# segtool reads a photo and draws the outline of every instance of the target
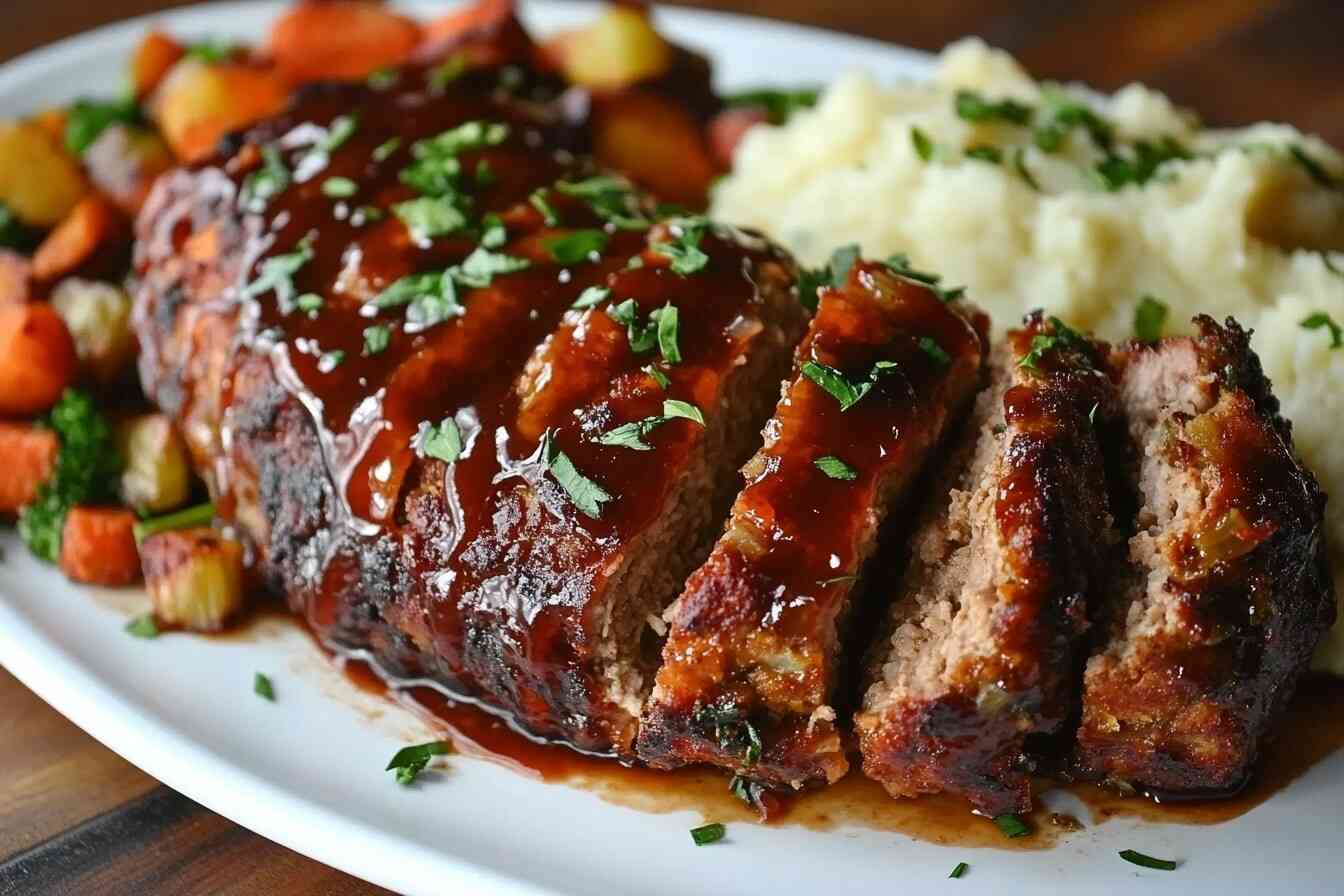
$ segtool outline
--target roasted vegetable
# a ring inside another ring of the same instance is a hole
[[[288,96],[288,86],[274,71],[239,63],[210,64],[188,56],[170,70],[149,101],[149,113],[180,160],[197,161],[212,152],[221,138],[228,133],[279,111]]]
[[[558,35],[547,42],[542,51],[572,84],[602,91],[617,89],[660,76],[669,69],[673,61],[673,49],[653,28],[646,11],[625,6],[614,5],[607,8],[598,19],[586,27]]]
[[[54,226],[66,217],[86,191],[87,186],[77,160],[73,157],[39,125],[31,122],[10,122],[0,124],[0,200],[26,224],[43,228]]]
[[[11,515],[36,499],[40,486],[49,479],[55,468],[60,446],[58,437],[54,431],[27,424],[0,422],[0,510],[0,514]]]
[[[131,59],[129,77],[132,92],[135,97],[142,100],[156,88],[166,74],[186,54],[186,48],[175,39],[157,30],[151,30],[144,36]]]
[[[0,305],[24,304],[31,299],[32,274],[30,260],[20,253],[7,249],[0,249]]]
[[[282,76],[293,84],[325,79],[360,79],[381,68],[399,65],[407,61],[421,40],[421,29],[417,22],[395,13],[380,4],[363,0],[303,0],[287,10],[271,27],[269,50]]]
[[[50,284],[62,277],[79,272],[102,272],[124,267],[125,251],[130,241],[130,228],[123,215],[106,198],[94,193],[84,196],[71,212],[40,244],[32,259],[34,280]]]
[[[64,321],[72,338],[80,364],[90,378],[100,384],[113,383],[128,370],[135,358],[136,342],[130,323],[132,300],[123,288],[111,283],[67,277],[58,284],[51,296],[51,305]]]
[[[623,171],[663,199],[696,207],[703,206],[709,187],[718,174],[701,129],[685,109],[665,97],[649,93],[630,91],[602,97],[595,110],[594,147],[599,160],[612,168]]]
[[[115,124],[135,124],[141,120],[141,111],[133,97],[125,97],[113,100],[80,99],[71,105],[66,112],[64,142],[67,150],[76,155],[82,155],[102,133],[105,129]]]
[[[172,152],[162,138],[150,129],[131,125],[115,124],[105,129],[84,155],[85,166],[94,185],[128,215],[135,215],[144,201],[155,179],[176,164]]]
[[[49,425],[61,442],[53,476],[39,487],[36,498],[20,512],[19,534],[36,556],[55,563],[59,555],[65,517],[70,508],[80,503],[98,503],[116,500],[121,462],[113,441],[112,428],[88,394],[77,390],[67,390],[48,416]]]
[[[143,513],[161,514],[181,507],[190,498],[191,484],[189,462],[185,445],[168,418],[162,414],[147,414],[124,421],[117,428],[117,442],[127,467],[122,471],[120,491],[123,502]]]
[[[78,365],[75,346],[64,322],[50,306],[40,303],[0,305],[0,416],[27,417],[43,412],[52,406],[75,377]]]
[[[77,507],[70,508],[65,518],[61,543],[59,565],[64,574],[73,581],[110,587],[130,585],[140,578],[139,554],[132,533],[136,515],[123,507]]]
[[[158,620],[168,625],[179,626],[194,631],[219,631],[228,618],[242,608],[244,601],[242,557],[242,547],[238,542],[223,538],[208,526],[157,533],[149,536],[141,543],[140,552],[145,581]]]

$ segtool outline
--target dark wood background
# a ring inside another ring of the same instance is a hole
[[[1084,80],[1107,90],[1141,79],[1200,111],[1211,124],[1230,125],[1268,118],[1285,121],[1344,146],[1344,0],[938,0],[904,3],[893,0],[694,0],[683,5],[723,9],[813,24],[932,50],[971,32],[1017,54],[1039,77]],[[0,669],[0,895],[59,893],[283,894],[332,896],[385,892],[311,861],[240,828],[154,781],[89,738]],[[2,0],[4,28],[0,28],[0,60],[103,23],[182,4],[135,0]]]

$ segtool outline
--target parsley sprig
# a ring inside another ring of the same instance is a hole
[[[647,417],[620,425],[598,436],[594,441],[599,444],[643,451],[652,450],[653,446],[644,441],[653,430],[673,419],[686,419],[704,426],[705,422],[703,415],[699,408],[688,402],[666,398],[663,403],[662,414]]]
[[[602,506],[615,498],[598,484],[581,473],[567,455],[556,446],[552,432],[548,429],[542,434],[540,455],[551,475],[566,493],[574,505],[581,513],[593,519],[600,519]]]

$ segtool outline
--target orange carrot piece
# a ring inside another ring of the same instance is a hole
[[[72,337],[60,316],[46,303],[0,306],[0,416],[29,417],[49,409],[76,376],[78,361]]]
[[[48,283],[73,272],[92,258],[99,249],[126,241],[129,237],[129,229],[123,216],[112,204],[98,194],[90,194],[80,201],[66,218],[39,245],[32,259],[32,273],[35,280]]]
[[[32,268],[30,260],[22,254],[8,249],[0,249],[0,305],[23,304],[29,301],[32,296]]]
[[[178,159],[189,162],[202,160],[214,151],[222,137],[279,111],[288,99],[289,87],[275,71],[242,63],[209,64],[186,58],[172,69],[155,92],[150,102],[151,115]]]
[[[140,578],[140,560],[133,533],[136,517],[129,509],[114,507],[90,507],[76,506],[67,513],[63,529],[59,565],[67,577],[77,582],[113,587],[132,584]]]
[[[31,121],[45,132],[60,145],[64,145],[66,127],[68,115],[65,108],[51,107],[42,110],[32,116]]]
[[[359,79],[382,67],[400,65],[408,60],[422,38],[420,24],[378,4],[361,0],[301,0],[275,21],[270,33],[269,50],[282,76],[294,84],[323,79]]]
[[[157,30],[150,30],[144,37],[134,52],[130,62],[130,83],[136,99],[143,99],[155,89],[167,73],[186,54],[186,48],[175,39]]]
[[[625,172],[636,181],[651,189],[659,198],[697,208],[705,207],[710,186],[719,173],[709,154],[709,147],[700,127],[682,107],[664,96],[630,90],[599,97],[595,111],[594,145],[598,159],[606,165]]]
[[[54,470],[59,450],[59,438],[53,430],[18,423],[0,422],[0,492],[0,514],[13,514],[34,500],[39,486],[49,479]]]

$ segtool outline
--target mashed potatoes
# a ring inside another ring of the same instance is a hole
[[[1171,308],[1166,332],[1183,332],[1194,313],[1236,317],[1255,332],[1253,342],[1294,426],[1297,448],[1332,496],[1326,514],[1337,581],[1344,594],[1344,437],[1344,348],[1333,346],[1332,323],[1344,324],[1344,159],[1330,147],[1287,126],[1263,124],[1235,131],[1210,131],[1160,94],[1135,84],[1110,97],[1035,82],[1007,55],[968,40],[945,50],[932,82],[883,87],[863,75],[849,75],[830,87],[815,110],[800,113],[784,127],[756,127],[736,151],[735,170],[716,190],[714,212],[719,219],[764,230],[792,249],[806,263],[820,266],[839,245],[858,243],[871,258],[904,252],[918,268],[940,271],[948,284],[960,285],[1005,328],[1027,310],[1042,306],[1074,325],[1114,340],[1134,335],[1134,308],[1142,296],[1153,296]],[[1317,656],[1318,665],[1344,675],[1344,630],[1341,623]],[[957,91],[973,91],[969,103],[1015,100],[1018,107],[965,108],[958,114]],[[1323,313],[1331,323],[1308,330],[1302,321]],[[1108,136],[1119,166],[1106,165]],[[1037,133],[1053,120],[1056,141]]]

